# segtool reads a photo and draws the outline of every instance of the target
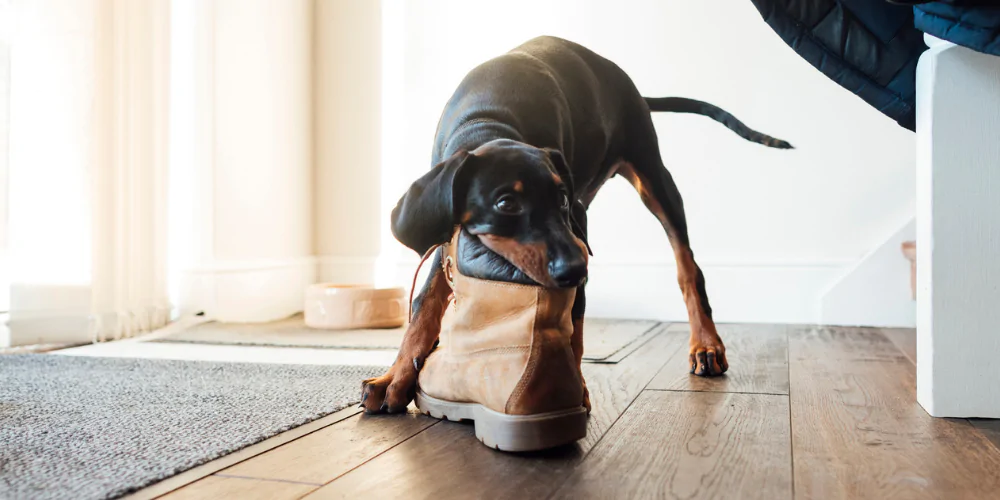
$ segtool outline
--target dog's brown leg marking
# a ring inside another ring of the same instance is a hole
[[[573,324],[574,330],[571,339],[571,345],[574,353],[577,366],[580,371],[579,373],[583,386],[583,400],[582,405],[587,409],[588,413],[591,411],[591,404],[589,396],[589,392],[582,371],[582,362],[584,350],[583,343],[583,338],[584,318],[573,319]]]
[[[687,307],[691,331],[689,357],[689,363],[691,367],[691,373],[701,376],[709,376],[720,375],[728,370],[728,363],[726,358],[725,347],[717,332],[714,322],[704,311],[696,283],[697,267],[689,249],[685,246],[675,246],[675,257],[678,268],[678,280]]]
[[[487,234],[478,235],[481,242],[488,248],[502,257],[523,272],[531,279],[537,283],[547,287],[553,287],[557,286],[548,271],[548,264],[547,247],[543,242],[533,243],[522,243],[512,238],[503,237]]]
[[[413,318],[406,331],[395,362],[384,375],[363,381],[361,406],[369,413],[379,413],[385,411],[392,413],[405,412],[407,406],[415,396],[418,373],[425,359],[431,352],[440,333],[442,318],[446,310],[451,292],[441,265],[440,250],[423,289],[415,301]]]
[[[698,269],[690,249],[686,244],[682,244],[675,236],[675,232],[664,209],[648,190],[648,184],[629,162],[622,161],[616,168],[618,173],[627,179],[634,187],[645,205],[657,218],[666,231],[674,252],[678,273],[678,282],[683,295],[688,314],[691,331],[689,357],[691,373],[701,376],[719,375],[725,372],[728,368],[724,345],[717,332],[714,322],[702,305],[703,301],[698,288]]]

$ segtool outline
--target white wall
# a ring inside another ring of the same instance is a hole
[[[318,260],[318,279],[325,282],[371,283],[374,279],[374,265],[380,249],[380,171],[382,155],[381,144],[381,84],[381,3],[377,1],[335,0],[316,0],[314,26],[314,135],[314,228],[315,250]]]
[[[182,313],[202,310],[221,320],[242,322],[275,320],[302,310],[304,288],[316,278],[313,251],[312,132],[313,2],[309,0],[218,0],[211,2],[180,0],[174,2],[173,110],[173,152],[182,155],[171,163],[172,211],[173,268],[184,276],[177,287]]]
[[[824,76],[787,47],[763,21],[751,3],[743,0],[688,1],[624,0],[619,2],[511,0],[501,8],[454,0],[428,0],[406,5],[404,33],[390,42],[405,55],[398,107],[385,113],[404,124],[387,138],[401,160],[385,164],[384,189],[397,197],[429,164],[433,131],[443,105],[465,73],[475,65],[537,35],[555,35],[577,41],[616,62],[631,75],[644,96],[677,95],[707,100],[733,113],[753,128],[790,141],[799,149],[791,151],[772,150],[744,141],[716,122],[698,116],[656,115],[663,158],[682,191],[687,209],[693,250],[706,275],[708,290],[719,321],[812,322],[819,318],[819,296],[842,272],[898,228],[898,222],[914,212],[914,136]],[[617,179],[606,186],[590,210],[590,235],[595,254],[588,294],[589,312],[596,316],[641,317],[681,320],[686,317],[676,284],[671,253],[665,235],[625,182]],[[398,272],[401,280],[413,266],[407,263]]]
[[[56,8],[57,0],[16,3],[17,19],[11,56],[9,182],[18,188],[9,192],[10,237],[12,258],[16,263],[14,281],[30,280],[30,284],[61,285],[88,285],[90,278],[91,240],[87,190],[89,172],[103,156],[105,146],[88,132],[101,122],[103,109],[94,102],[104,80],[99,34],[104,25],[97,13],[100,0],[73,3],[72,8]]]
[[[381,119],[381,3],[349,0],[215,0],[174,0],[172,71],[171,266],[176,279],[172,288],[184,314],[202,310],[219,320],[235,322],[270,321],[302,310],[304,288],[316,280],[370,284],[381,244],[380,207]]]
[[[824,291],[821,297],[820,323],[830,325],[893,327],[916,328],[916,301],[912,299],[909,276],[910,263],[902,254],[902,243],[916,240],[916,221],[910,217],[899,229],[850,268],[844,270],[843,275]]]
[[[216,173],[215,182],[216,220],[215,257],[224,260],[301,258],[312,254],[311,144],[312,128],[312,49],[312,2],[305,0],[217,0],[215,27],[215,117]]]
[[[745,0],[687,1],[626,0],[612,6],[596,1],[509,1],[501,8],[455,0],[359,2],[348,0],[173,0],[190,14],[183,42],[172,47],[172,95],[190,98],[173,112],[171,176],[171,245],[185,247],[183,308],[213,310],[221,320],[264,321],[299,311],[302,289],[318,275],[323,280],[369,280],[375,254],[382,256],[380,274],[408,287],[417,258],[388,235],[388,211],[411,181],[429,168],[432,134],[443,105],[468,69],[535,36],[549,33],[582,43],[622,65],[645,95],[683,95],[719,104],[758,130],[792,141],[797,151],[776,151],[745,142],[720,125],[700,116],[657,115],[664,158],[684,194],[694,251],[707,276],[709,293],[719,321],[810,322],[821,318],[821,296],[914,213],[914,137],[818,72],[786,47]],[[50,211],[47,198],[84,207],[88,164],[107,152],[82,132],[101,119],[83,96],[96,94],[97,47],[76,40],[101,40],[102,25],[86,13],[105,3],[89,0],[71,9],[55,9],[52,2],[24,2],[23,55],[13,59],[11,179],[26,187],[10,194],[11,212],[31,215],[9,230],[24,243],[14,250],[29,258],[22,270],[46,284],[85,284],[90,278],[90,239],[87,209]],[[623,180],[608,184],[591,209],[591,241],[595,250],[589,301],[591,315],[685,320],[670,250],[662,230]],[[900,256],[900,285],[907,283],[905,260]]]

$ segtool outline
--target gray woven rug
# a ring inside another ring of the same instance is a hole
[[[99,358],[37,354],[0,356],[0,499],[98,499],[118,497],[356,403],[362,379],[382,373],[383,367],[316,366]]]

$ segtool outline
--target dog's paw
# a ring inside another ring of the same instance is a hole
[[[721,340],[716,335],[714,339],[693,342],[689,353],[690,373],[698,376],[707,377],[722,375],[728,370],[728,363],[726,358],[725,347]]]
[[[582,406],[586,408],[588,414],[591,412],[592,408],[590,399],[589,392],[587,385],[585,381],[583,381],[583,397]]]
[[[387,373],[379,377],[365,380],[362,384],[361,406],[368,414],[383,413],[405,413],[408,405],[415,397],[417,384],[418,363],[406,364],[397,362]]]

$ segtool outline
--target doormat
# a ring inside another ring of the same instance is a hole
[[[386,329],[331,330],[312,329],[305,325],[302,315],[297,315],[287,319],[259,324],[240,324],[209,321],[150,342],[155,342],[286,347],[349,349],[394,350],[399,348],[406,328]],[[584,360],[594,362],[608,362],[611,357],[657,326],[659,322],[643,320],[620,320],[596,318],[587,318],[584,327]]]
[[[359,402],[361,380],[381,374],[386,367],[291,365],[106,358],[41,354],[0,355],[0,499],[99,499],[116,498]]]

